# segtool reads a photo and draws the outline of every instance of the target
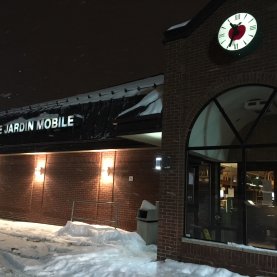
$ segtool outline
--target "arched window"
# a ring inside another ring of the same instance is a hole
[[[272,249],[277,249],[277,122],[277,90],[273,88],[254,85],[256,86],[243,86],[228,91],[213,99],[202,111],[196,119],[192,127],[187,148],[187,172],[185,222],[185,237],[215,241],[237,243]]]

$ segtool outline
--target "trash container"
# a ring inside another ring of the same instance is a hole
[[[156,206],[145,200],[143,200],[142,204],[137,214],[137,233],[145,240],[146,244],[156,244],[157,240],[158,226],[158,205],[156,205]]]

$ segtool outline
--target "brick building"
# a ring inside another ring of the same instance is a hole
[[[3,111],[0,115],[0,193],[0,217],[10,219],[57,224],[62,224],[71,219],[100,224],[108,224],[132,231],[136,230],[136,220],[137,212],[143,200],[147,200],[154,204],[159,200],[159,172],[155,171],[154,166],[155,156],[160,152],[161,132],[161,97],[163,90],[163,74],[134,82],[71,97],[30,106]]]
[[[243,1],[233,0],[221,1],[213,0],[196,17],[189,21],[171,28],[165,32],[165,92],[164,96],[162,154],[170,160],[170,168],[163,170],[161,174],[161,189],[158,253],[159,259],[170,258],[178,260],[222,266],[241,273],[254,275],[277,276],[277,209],[276,205],[277,185],[277,159],[276,114],[277,102],[276,85],[277,57],[276,53],[277,39],[273,34],[277,23],[277,8],[276,1],[248,0]]]
[[[261,1],[212,0],[199,14],[189,21],[171,28],[165,32],[165,73],[161,75],[99,91],[4,112],[0,113],[0,216],[4,218],[59,224],[63,224],[72,217],[72,206],[75,202],[74,217],[94,223],[109,223],[128,230],[135,230],[137,210],[144,199],[154,203],[159,200],[159,215],[158,260],[169,258],[181,261],[207,264],[226,268],[243,274],[277,276],[277,210],[276,206],[277,184],[277,140],[275,126],[277,111],[277,53],[275,49],[277,40],[273,34],[277,21],[277,6],[274,0]],[[159,154],[162,158],[162,171],[154,171],[154,160]],[[163,111],[160,107],[163,98]]]

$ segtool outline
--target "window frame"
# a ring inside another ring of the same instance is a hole
[[[185,233],[186,233],[186,226],[187,204],[188,182],[188,170],[191,165],[189,163],[191,155],[190,152],[194,150],[207,150],[228,149],[226,150],[239,149],[241,152],[241,159],[240,171],[242,180],[240,185],[238,185],[238,197],[240,201],[245,202],[246,198],[246,180],[247,160],[246,153],[248,149],[277,147],[277,142],[265,144],[264,143],[250,144],[248,142],[255,129],[271,104],[274,98],[277,99],[277,88],[269,86],[259,85],[249,85],[236,87],[231,89],[229,89],[218,95],[214,97],[205,105],[201,109],[194,119],[189,130],[188,136],[186,144],[185,160],[186,170],[185,186],[184,205],[185,209],[184,214],[184,236],[188,238]],[[246,87],[249,86],[260,86],[260,87],[272,89],[266,102],[256,118],[253,122],[245,137],[241,137],[239,132],[236,128],[220,103],[219,104],[218,98],[232,92],[233,89]],[[223,117],[232,131],[239,144],[231,145],[195,146],[189,146],[192,131],[198,118],[208,105],[213,102],[214,102]],[[245,204],[241,206],[242,208],[242,243],[247,245],[247,233],[246,220],[247,222],[246,209]],[[207,157],[202,159],[207,161]],[[191,237],[193,239],[199,239],[195,238]]]

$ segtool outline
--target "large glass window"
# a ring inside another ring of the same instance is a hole
[[[261,86],[244,86],[229,91],[212,100],[203,110],[196,119],[192,127],[187,149],[187,171],[185,223],[185,237],[229,243],[230,242],[272,249],[277,249],[277,208],[276,204],[277,186],[277,133],[275,129],[277,122],[277,91],[272,88]]]

